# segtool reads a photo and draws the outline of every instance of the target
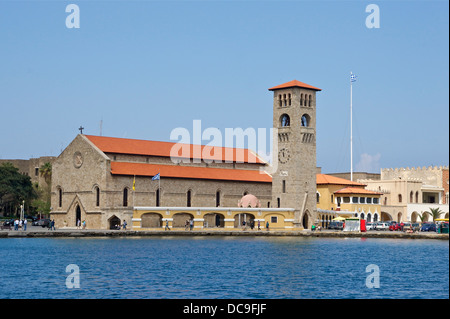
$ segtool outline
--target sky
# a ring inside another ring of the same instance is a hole
[[[25,159],[43,156],[58,156],[84,127],[83,134],[168,141],[175,128],[185,128],[192,133],[194,120],[200,120],[202,129],[248,128],[269,130],[272,126],[273,93],[268,88],[296,79],[322,89],[317,95],[317,164],[324,173],[350,172],[350,71],[358,76],[352,87],[353,170],[376,173],[382,168],[436,166],[449,164],[449,1],[294,1],[62,1],[0,1],[0,159]],[[65,9],[71,3],[79,7],[79,28],[73,28],[73,11]],[[366,9],[371,3],[378,5],[379,13]],[[368,28],[377,21],[378,27]]]

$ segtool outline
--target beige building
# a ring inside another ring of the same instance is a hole
[[[211,227],[239,227],[242,221],[269,223],[271,228],[298,228],[309,227],[317,219],[315,174],[316,170],[315,112],[316,102],[315,93],[321,90],[295,80],[269,89],[274,92],[273,101],[273,121],[278,140],[273,144],[279,146],[274,152],[278,165],[270,166],[250,150],[195,145],[86,135],[79,134],[53,163],[52,186],[52,207],[51,218],[55,219],[56,227],[76,227],[81,221],[86,221],[87,228],[113,228],[125,221],[135,229],[144,229],[158,227],[184,227],[186,220],[193,220],[196,228]],[[250,194],[256,196],[261,207],[237,207],[244,196]]]
[[[367,185],[367,189],[374,191],[378,191],[383,193],[381,198],[382,220],[407,221],[418,222],[423,214],[431,208],[438,208],[443,212],[440,217],[444,218],[448,218],[449,211],[448,196],[448,167],[430,167],[382,169],[380,180],[357,180]],[[426,213],[425,220],[431,219]]]
[[[325,174],[317,174],[317,192],[316,197],[318,212],[318,220],[322,227],[326,227],[333,218],[338,217],[357,217],[365,220],[369,222],[381,221],[381,209],[380,198],[383,194],[379,192],[367,190],[365,184],[348,180],[334,176]]]

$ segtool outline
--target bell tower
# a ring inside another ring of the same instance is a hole
[[[275,132],[274,137],[278,141],[274,141],[273,164],[277,169],[272,175],[272,199],[273,207],[288,208],[295,208],[295,214],[294,223],[296,227],[310,228],[316,219],[317,214],[316,201],[316,92],[320,89],[296,80],[288,82],[268,89],[273,92],[273,127]]]

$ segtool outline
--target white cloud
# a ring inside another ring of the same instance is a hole
[[[378,153],[375,155],[371,155],[366,153],[362,153],[360,157],[360,161],[356,164],[355,169],[355,171],[362,172],[378,173],[380,171],[381,167],[380,162],[381,155],[382,154]]]

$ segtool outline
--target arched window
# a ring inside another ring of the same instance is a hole
[[[216,207],[219,207],[220,206],[220,202],[221,196],[220,190],[219,189],[216,193]]]
[[[281,117],[281,126],[284,127],[289,127],[290,125],[290,118],[287,114],[283,114]]]
[[[301,126],[303,127],[307,127],[309,126],[309,122],[310,118],[307,114],[304,114],[301,119]]]
[[[160,205],[160,197],[161,191],[159,187],[156,191],[156,206],[159,207]]]
[[[288,94],[288,105],[291,106],[291,94]]]
[[[59,186],[58,191],[58,207],[62,207],[62,190]]]
[[[191,207],[191,190],[188,190],[187,193],[187,207]]]
[[[410,194],[410,203],[413,203],[413,191],[411,191]]]
[[[287,103],[286,94],[283,95],[284,102],[284,106],[287,106]]]
[[[303,103],[303,93],[301,93],[300,98],[300,104],[302,107]]]
[[[420,192],[416,191],[415,198],[415,202],[418,203],[419,201],[418,202],[419,197],[419,193]]]
[[[125,187],[123,190],[123,206],[126,207],[128,206],[128,188]]]
[[[98,186],[95,187],[96,202],[96,206],[99,207],[100,205],[100,190]]]
[[[282,97],[280,93],[278,96],[279,107],[280,106],[281,108],[282,104]]]
[[[402,195],[400,194],[398,194],[398,202],[401,203],[402,203]]]
[[[311,107],[312,97],[313,96],[309,95],[308,102],[308,106]]]

